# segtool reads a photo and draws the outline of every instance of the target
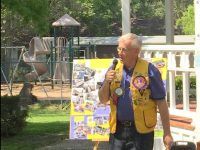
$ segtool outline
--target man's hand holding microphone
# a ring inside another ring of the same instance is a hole
[[[110,83],[115,79],[116,75],[115,69],[118,62],[118,60],[116,59],[113,60],[113,64],[111,68],[111,69],[108,70],[105,76],[105,78],[104,82],[102,86],[99,90],[100,91],[98,92],[103,94],[99,94],[99,99],[100,97],[101,103],[107,104],[105,103],[109,102],[110,94],[110,89],[109,91],[110,87]]]
[[[119,61],[115,58],[114,57],[113,64],[110,70],[108,70],[105,76],[105,80],[107,83],[111,83],[115,78],[116,73],[115,70],[116,66],[118,62]]]

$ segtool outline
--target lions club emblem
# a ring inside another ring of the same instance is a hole
[[[133,86],[139,90],[142,90],[147,88],[147,81],[144,76],[138,76],[134,78],[132,82]]]

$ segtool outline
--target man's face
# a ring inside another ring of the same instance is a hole
[[[133,48],[131,45],[131,40],[122,40],[124,41],[120,41],[118,45],[118,48],[117,49],[119,58],[123,63],[124,65],[129,67],[135,60],[136,62],[139,52],[139,48]]]

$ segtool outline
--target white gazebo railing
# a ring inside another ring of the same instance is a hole
[[[192,125],[194,126],[194,130],[192,130],[178,129],[173,127],[171,128],[172,132],[175,136],[175,140],[188,140],[192,141],[197,142],[197,139],[195,138],[196,132],[195,130],[198,122],[200,121],[200,117],[199,116],[199,120],[196,120],[195,116],[197,116],[197,111],[191,111],[190,108],[190,76],[196,76],[195,71],[195,63],[194,59],[195,51],[195,46],[193,45],[144,45],[142,48],[141,57],[148,58],[154,58],[152,57],[161,58],[167,58],[168,66],[167,92],[168,93],[167,98],[169,101],[169,110],[171,115],[174,115],[182,117],[187,117],[192,119]],[[176,106],[176,96],[175,81],[175,77],[178,75],[182,76],[182,96],[183,94],[182,101],[183,109],[178,109]],[[198,105],[197,100],[199,99],[196,99],[196,105]],[[198,106],[195,107],[198,108]]]

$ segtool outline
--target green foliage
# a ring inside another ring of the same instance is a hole
[[[139,19],[147,19],[156,17],[161,18],[165,17],[164,16],[164,4],[162,0],[156,0],[158,1],[152,0],[134,0],[136,1],[131,1],[131,6],[133,14],[134,15]]]
[[[2,9],[5,9],[11,11],[13,15],[17,14],[22,17],[21,18],[22,20],[24,25],[28,25],[31,26],[31,24],[34,28],[35,32],[42,34],[46,33],[48,30],[49,25],[48,20],[49,9],[48,0],[22,0],[3,0],[1,1]]]
[[[121,23],[121,10],[120,1],[112,0],[84,0],[72,0],[74,1],[70,1],[70,5],[66,5],[65,7],[65,11],[74,18],[81,23],[81,30],[82,36],[109,36],[116,35],[120,33],[120,29],[119,26]],[[77,10],[79,11],[74,11]]]
[[[181,90],[182,88],[182,77],[181,76],[177,76],[176,78],[175,76],[175,86],[176,90]]]
[[[182,90],[183,88],[182,81],[182,77],[180,76],[176,76],[175,81],[175,86],[176,90]],[[196,89],[196,77],[190,77],[190,82],[189,80],[190,84],[190,87],[188,88],[192,89]]]
[[[157,0],[159,1],[151,0],[146,0],[148,1],[142,0],[134,0],[136,1],[131,1],[131,27],[132,27],[131,31],[135,33],[141,35],[155,35],[159,34],[159,35],[163,34],[165,30],[164,25],[164,4],[163,0]]]
[[[194,23],[195,23],[194,20],[194,7],[193,5],[189,5],[187,9],[183,14],[183,16],[178,19],[177,18],[176,25],[176,26],[180,26],[183,30],[184,33],[189,35],[193,35],[194,33],[195,28]]]
[[[196,89],[196,77],[191,77],[190,80],[190,88],[192,89]]]
[[[25,127],[26,123],[26,118],[28,115],[28,109],[24,107],[22,108],[20,104],[20,97],[18,96],[5,96],[1,97],[1,136],[8,136],[15,135],[18,133]]]
[[[175,0],[174,2],[173,0],[174,14],[175,20],[182,17],[184,12],[186,11],[189,5],[193,5],[194,1],[188,0]]]

